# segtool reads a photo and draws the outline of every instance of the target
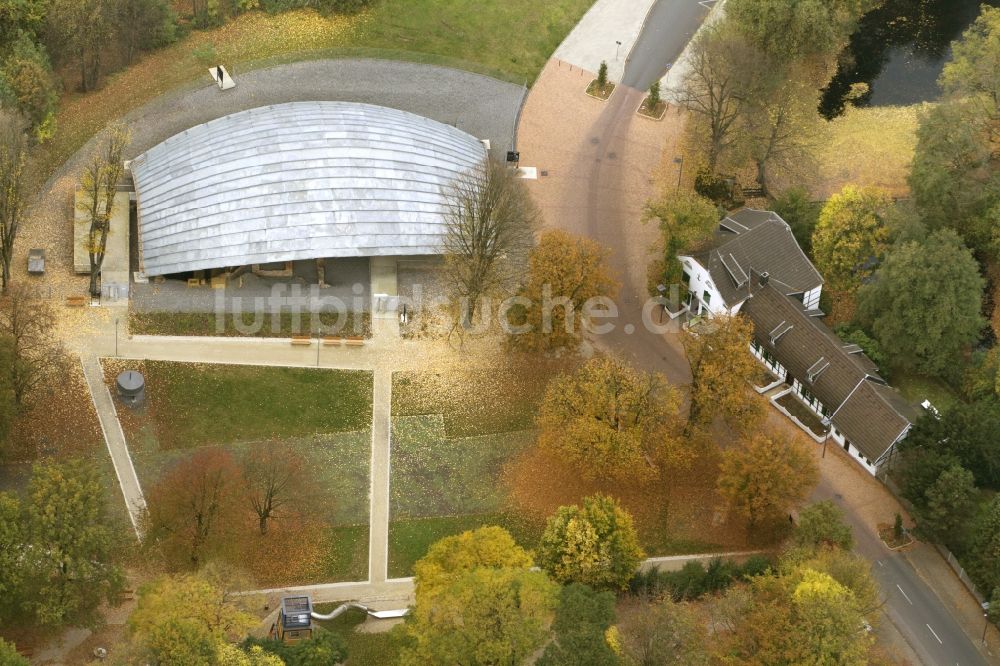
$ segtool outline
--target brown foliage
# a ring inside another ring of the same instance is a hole
[[[199,451],[170,470],[148,493],[147,535],[150,543],[159,544],[169,565],[196,568],[218,552],[227,543],[226,534],[239,524],[238,501],[240,470],[231,453],[223,449],[207,448]]]
[[[724,452],[718,482],[719,492],[728,502],[732,510],[746,519],[750,529],[785,512],[791,505],[805,499],[817,483],[819,474],[813,455],[799,438],[789,438],[782,434],[754,434],[744,445],[738,445]]]
[[[730,426],[741,432],[751,432],[763,417],[764,409],[759,398],[748,386],[757,375],[759,366],[748,350],[753,334],[752,322],[740,316],[714,318],[695,333],[687,331],[683,334],[682,341],[690,363],[692,375],[690,390],[691,403],[687,433],[689,435],[709,427],[716,416],[722,416]]]
[[[306,473],[304,460],[291,445],[282,443],[266,443],[249,448],[242,462],[243,497],[257,519],[260,535],[267,535],[272,520],[280,516],[305,514],[316,493],[310,475]]]
[[[527,331],[513,333],[509,341],[513,346],[528,351],[541,351],[575,347],[579,340],[588,301],[600,297],[613,298],[617,293],[619,286],[606,263],[610,252],[591,239],[574,236],[562,230],[550,230],[542,234],[538,244],[532,251],[529,258],[529,277],[519,296],[527,299],[517,316],[511,318],[519,326],[526,325]]]
[[[28,405],[32,396],[46,380],[54,379],[68,359],[60,343],[53,334],[56,318],[50,302],[44,299],[33,289],[23,284],[19,283],[10,286],[0,300],[0,336],[9,338],[13,343],[14,363],[8,370],[16,404],[19,408]]]

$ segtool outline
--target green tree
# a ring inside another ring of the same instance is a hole
[[[114,37],[112,14],[112,6],[109,0],[51,0],[46,14],[48,43],[58,61],[67,65],[72,64],[79,68],[81,91],[86,92],[96,87],[102,71],[102,53]]]
[[[98,606],[103,600],[113,604],[123,586],[124,578],[120,569],[111,562],[113,540],[106,511],[105,493],[96,470],[93,466],[77,462],[59,464],[35,465],[29,486],[26,523],[28,542],[32,547],[24,554],[29,561],[24,604],[43,625],[60,626],[71,622],[94,623],[98,615]]]
[[[14,246],[27,204],[25,167],[27,162],[27,147],[23,120],[16,115],[0,109],[0,287],[4,293],[8,291],[11,279],[10,270]]]
[[[7,91],[8,102],[24,115],[31,127],[36,130],[36,136],[40,136],[39,127],[46,123],[51,125],[58,99],[57,84],[47,55],[41,47],[25,33],[20,33],[10,48],[10,53],[5,57],[0,58],[0,101],[5,96],[3,90]],[[51,126],[44,131],[51,132]]]
[[[920,487],[915,489],[915,494],[922,495],[946,468],[957,463],[974,474],[976,485],[995,490],[1000,490],[1000,460],[997,460],[995,442],[1000,441],[1000,402],[992,398],[968,403],[959,403],[947,410],[938,419],[930,415],[919,419],[900,447],[906,459],[914,452],[926,453],[944,461],[925,476],[920,476]],[[921,507],[921,500],[910,499]]]
[[[935,375],[947,371],[962,351],[977,340],[984,325],[980,312],[984,281],[979,272],[978,263],[956,234],[949,230],[940,230],[930,235],[924,243],[908,242],[893,248],[871,283],[865,285],[858,293],[859,318],[874,334],[894,367]]]
[[[139,51],[153,49],[172,43],[177,37],[176,17],[166,0],[117,0],[113,8],[113,20],[119,48],[126,64],[131,64]]]
[[[258,624],[257,620],[220,586],[205,576],[199,575],[162,576],[140,588],[136,608],[128,618],[128,631],[133,653],[140,654],[158,664],[185,664],[214,666],[220,646],[225,642],[242,638],[250,629]]]
[[[599,90],[603,94],[607,87],[609,82],[608,79],[608,66],[606,61],[602,61],[599,67],[597,78],[597,82]]]
[[[608,357],[598,357],[588,361],[574,372],[557,376],[549,383],[537,419],[539,445],[569,461],[587,478],[610,477],[617,479],[634,478],[649,479],[662,472],[684,467],[691,459],[690,447],[678,435],[679,396],[662,376],[642,373],[623,361]]]
[[[22,557],[23,550],[27,541],[20,503],[15,495],[0,492],[0,620],[6,621],[15,616],[21,600],[22,586],[25,572]]]
[[[603,666],[616,663],[617,659],[606,638],[606,633],[615,621],[615,596],[610,592],[599,592],[586,585],[573,583],[560,589],[559,604],[553,624],[554,638],[537,662],[538,666]]]
[[[682,339],[692,373],[690,388],[690,409],[685,434],[689,436],[695,432],[707,429],[716,416],[722,416],[733,427],[742,432],[752,432],[763,416],[763,407],[759,397],[748,387],[759,371],[759,364],[747,351],[753,336],[752,322],[740,316],[714,318],[709,326],[695,334],[684,332]]]
[[[917,142],[909,182],[917,208],[922,218],[931,229],[952,228],[973,248],[996,255],[994,230],[989,214],[1000,199],[1000,173],[990,140],[993,125],[970,100],[956,100],[938,104],[922,115],[917,131]]]
[[[973,474],[959,465],[953,465],[941,473],[935,482],[925,492],[927,508],[919,513],[920,527],[939,542],[947,544],[953,548],[961,545],[965,525],[974,508],[977,495]]]
[[[766,521],[781,516],[792,505],[804,499],[814,487],[818,479],[818,469],[812,453],[800,440],[778,435],[758,434],[752,435],[746,443],[724,450],[717,483],[719,492],[734,512],[747,520],[748,528],[752,531]]]
[[[29,660],[21,655],[14,644],[6,641],[0,638],[0,664],[7,666],[30,666]]]
[[[415,603],[406,623],[407,644],[401,654],[401,664],[457,663],[473,665],[518,665],[543,642],[548,633],[557,599],[557,587],[544,573],[530,570],[531,559],[525,551],[515,545],[510,535],[500,528],[488,527],[438,541],[415,566]]]
[[[830,198],[821,210],[811,243],[813,256],[819,270],[831,289],[837,292],[854,293],[862,283],[874,273],[875,269],[882,260],[888,247],[889,226],[894,204],[889,194],[883,190],[871,187],[859,188],[849,184],[839,193]]]
[[[601,494],[583,498],[582,507],[575,505],[560,507],[549,520],[542,536],[537,555],[539,566],[558,582],[578,582],[598,588],[625,589],[644,556],[631,517],[613,498]]]
[[[511,329],[510,343],[517,348],[528,351],[544,351],[577,347],[588,314],[587,305],[612,298],[617,294],[618,286],[608,266],[609,251],[589,238],[574,236],[561,230],[550,230],[542,233],[537,246],[530,252],[528,278],[519,295],[526,303],[515,310],[516,326]]]
[[[1000,586],[1000,567],[996,566],[1000,559],[1000,494],[990,501],[973,522],[969,544],[969,561],[967,567],[974,581],[980,589],[992,590]]]
[[[817,224],[821,207],[812,201],[807,189],[800,187],[793,187],[781,193],[772,203],[773,210],[788,223],[797,242],[807,255],[811,255],[811,249],[812,235]]]
[[[853,325],[845,323],[841,323],[834,327],[834,331],[845,344],[854,344],[859,346],[867,357],[878,367],[882,367],[885,364],[886,358],[880,344],[869,336],[864,330]]]
[[[646,666],[706,666],[711,663],[708,651],[709,642],[705,623],[694,608],[686,603],[675,603],[668,596],[652,602],[639,598],[624,605],[620,627],[622,651],[630,663]]]
[[[11,378],[9,373],[0,373],[0,451],[4,450],[8,444],[8,438],[13,428],[17,412],[16,398]],[[10,337],[0,334],[0,368],[7,367],[13,367],[16,361],[14,342]]]
[[[810,504],[799,513],[799,520],[794,533],[794,539],[797,545],[814,549],[820,546],[834,546],[849,551],[853,545],[853,536],[851,527],[845,521],[843,512],[830,501],[822,501]]]
[[[644,213],[643,221],[655,221],[659,226],[663,241],[662,273],[658,277],[664,285],[680,284],[682,276],[682,267],[677,257],[680,253],[695,251],[711,239],[719,224],[719,211],[711,201],[689,190],[672,193],[668,192],[658,199],[647,202]]]
[[[655,81],[649,88],[646,104],[649,111],[655,113],[656,109],[662,101],[661,94],[661,85],[660,81]]]
[[[281,658],[286,666],[323,666],[342,663],[346,660],[348,655],[345,641],[339,634],[319,628],[315,628],[311,640],[289,644],[276,639],[258,638],[247,638],[241,645],[245,651],[251,650],[255,647]]]
[[[416,588],[434,588],[446,583],[449,578],[464,572],[480,568],[530,568],[533,564],[531,557],[524,549],[517,545],[507,531],[497,526],[488,526],[442,539],[431,546],[426,555],[415,564],[414,571]]]
[[[964,33],[962,38],[953,43],[951,61],[946,64],[940,78],[940,84],[946,95],[958,98],[967,98],[979,107],[985,117],[991,120],[991,143],[1000,139],[1000,126],[996,125],[1000,118],[1000,8],[983,5],[979,16],[970,28]]]

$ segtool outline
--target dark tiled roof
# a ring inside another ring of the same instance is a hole
[[[752,271],[769,273],[772,283],[786,294],[802,293],[821,285],[824,280],[800,248],[786,222],[773,212],[744,209],[729,215],[720,222],[720,229],[711,248],[694,257],[706,267],[726,304],[731,307],[745,299],[747,295],[746,275]]]
[[[870,462],[878,459],[898,437],[907,424],[909,411],[904,402],[876,373],[874,364],[862,353],[849,353],[840,339],[828,328],[813,317],[808,316],[800,302],[787,296],[770,284],[761,288],[759,284],[759,275],[754,274],[752,295],[740,310],[754,323],[754,333],[757,343],[767,350],[827,408],[834,424]],[[781,335],[772,343],[772,333]]]
[[[896,441],[911,422],[892,406],[891,393],[901,400],[900,396],[891,388],[871,381],[863,381],[833,416],[832,421],[838,429],[870,462],[874,462]]]

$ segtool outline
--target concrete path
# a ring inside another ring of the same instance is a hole
[[[370,506],[369,581],[374,584],[384,583],[387,579],[388,565],[388,538],[390,511],[390,490],[389,486],[391,437],[391,400],[392,372],[385,368],[379,368],[374,371],[372,439],[370,478],[370,490],[371,502]]]
[[[648,12],[657,0],[597,0],[591,8],[555,51],[553,57],[583,70],[596,73],[602,61],[607,62],[609,77],[613,81],[622,81],[626,59],[640,34]]]
[[[97,414],[133,527],[137,536],[141,539],[141,520],[146,507],[145,501],[118,418],[114,403],[105,383],[103,370],[97,356],[88,356],[81,359],[84,373]]]

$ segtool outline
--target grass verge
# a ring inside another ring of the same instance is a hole
[[[402,577],[412,575],[414,563],[426,554],[431,545],[442,538],[489,525],[500,526],[510,532],[519,545],[527,549],[535,549],[544,528],[544,522],[523,517],[513,513],[495,513],[489,514],[446,516],[394,521],[390,522],[389,531],[389,558],[388,567],[390,577]]]
[[[357,609],[350,609],[335,619],[315,621],[317,625],[327,630],[338,634],[345,639],[348,655],[345,666],[380,666],[396,663],[399,655],[399,647],[389,632],[373,633],[363,633],[356,631],[356,627],[365,621],[367,614]],[[315,611],[319,613],[329,613],[341,604],[338,602],[315,605]]]

